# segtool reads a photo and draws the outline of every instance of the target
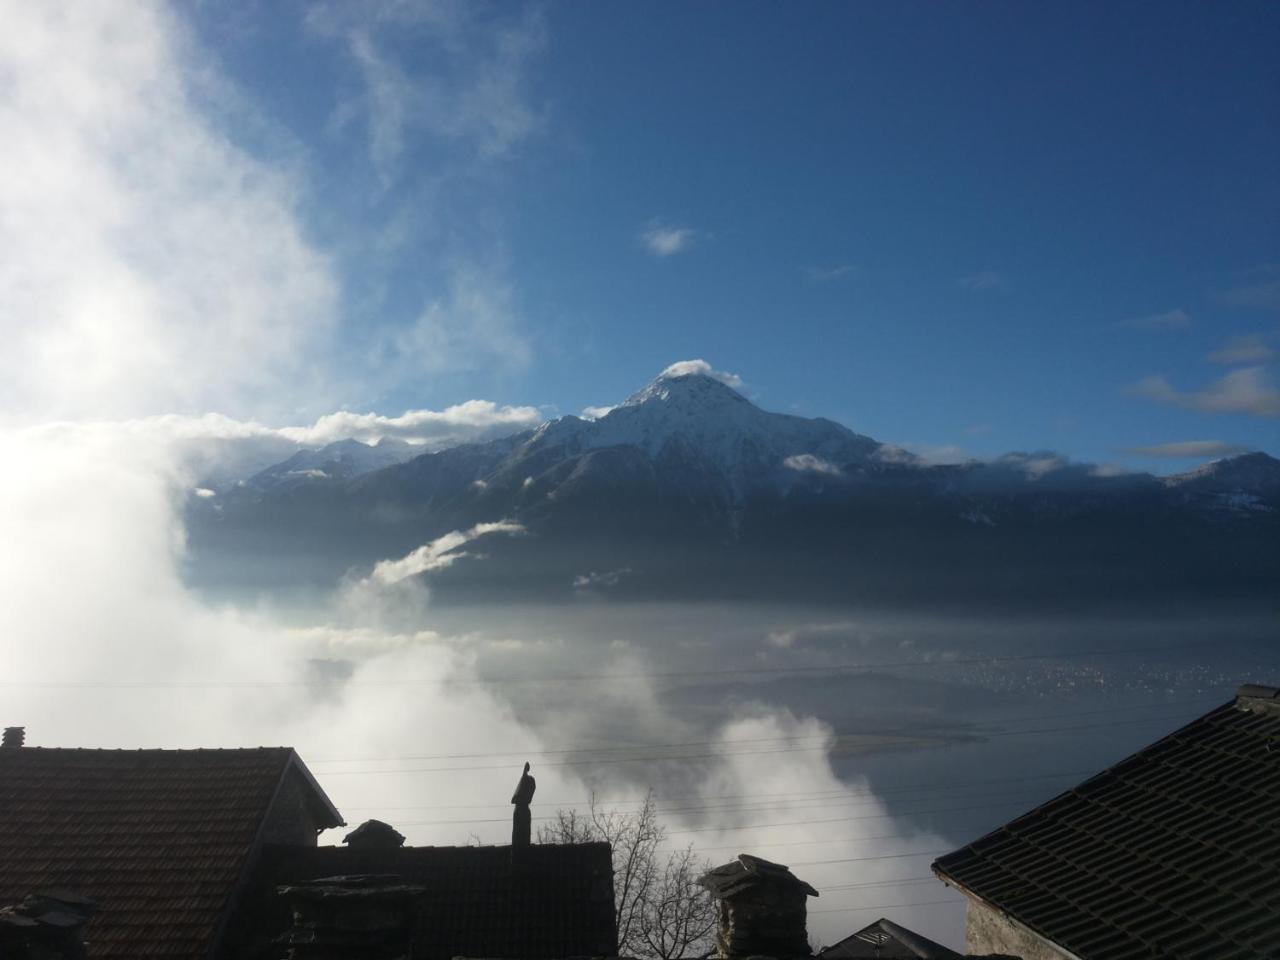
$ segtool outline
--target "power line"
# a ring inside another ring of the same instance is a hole
[[[588,753],[605,753],[632,750],[712,746],[726,742],[721,739],[688,741],[620,744],[593,747],[585,746],[534,751],[483,752],[462,754],[405,755],[383,757],[307,758],[308,765],[331,763],[365,763],[501,757],[531,757]],[[1142,705],[1130,705],[1086,711],[1072,711],[1061,713],[1001,717],[1002,722],[1076,717],[1197,704],[1204,700],[1200,698]],[[813,734],[776,737],[746,738],[729,741],[726,744],[793,742],[828,739],[828,734]],[[830,735],[837,739],[841,737],[866,736],[891,737],[897,736],[918,738],[923,732],[899,729],[837,732]]]
[[[498,823],[508,823],[511,817],[497,817],[495,818],[477,818],[434,820],[408,820],[400,821],[404,825],[444,825]],[[537,816],[530,819],[540,822],[556,821],[560,818],[556,815]],[[847,806],[856,807],[872,806],[879,805],[879,801],[869,800],[864,802],[849,804]],[[975,797],[969,797],[964,799],[973,799],[984,796],[1002,796],[1006,794],[980,794]],[[744,829],[748,827],[726,827],[722,829]],[[847,805],[832,803],[825,806],[845,806]],[[748,813],[757,811],[749,808],[742,811]],[[838,822],[836,821],[818,820],[813,822]],[[902,815],[907,815],[917,811],[907,811]],[[682,833],[691,831],[673,831],[673,833]],[[810,809],[822,809],[821,805]],[[682,811],[664,811],[670,813]]]
[[[964,903],[963,899],[958,901],[954,899],[929,901],[857,906],[846,908],[835,908],[806,911],[810,914],[851,913],[876,910]]]
[[[931,875],[926,877],[913,878],[905,878],[897,880],[873,881],[834,885],[825,885],[820,892],[835,892],[861,888],[920,885],[926,883],[938,884],[942,883],[937,876]]]
[[[670,795],[666,800],[797,798],[825,798],[833,796],[881,796],[891,794],[932,791],[939,789],[962,789],[973,786],[985,786],[989,784],[1047,779],[1070,776],[1082,776],[1093,771],[1079,770],[1058,772],[1020,777],[985,778],[981,780],[923,783],[873,790],[856,791],[844,789],[807,792],[791,792],[771,794],[724,794],[701,797],[697,795]],[[433,804],[390,807],[384,806],[369,806],[343,807],[356,810],[378,809],[386,810],[467,809],[490,807],[507,808],[510,802],[501,804],[457,804],[443,805]],[[593,799],[548,801],[532,804],[539,807],[555,806],[563,808],[592,803]],[[645,798],[596,798],[594,802],[599,806],[641,803]],[[662,803],[664,795],[654,794],[655,799]]]
[[[698,833],[721,832],[758,829],[769,827],[838,823],[866,820],[883,819],[890,819],[901,816],[986,810],[1001,806],[1026,803],[1033,798],[1014,798],[1001,803],[962,807],[949,807],[881,814],[793,821],[769,822],[744,825],[706,828],[694,828],[669,831],[670,836]]]
[[[801,747],[774,750],[724,751],[696,754],[585,759],[542,762],[541,767],[563,767],[613,764],[682,762],[740,756],[756,756],[788,753],[829,752],[831,746],[825,745],[820,747],[805,748]],[[1187,719],[1183,713],[1100,723],[1028,730],[1000,731],[979,735],[985,739],[1000,737],[1034,735],[1075,731],[1176,719]],[[466,765],[465,766],[325,771],[325,776],[354,776],[499,770],[509,769],[509,764]]]
[[[901,859],[922,856],[934,856],[951,852],[951,847],[938,850],[922,851],[906,853],[848,858],[817,861],[797,862],[788,866],[808,866],[884,860],[891,859]]]

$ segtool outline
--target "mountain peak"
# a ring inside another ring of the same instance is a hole
[[[664,370],[646,387],[629,397],[621,406],[632,407],[654,401],[684,403],[692,403],[702,407],[726,404],[751,404],[738,391],[743,381],[734,374],[718,371],[703,359],[674,362]]]
[[[1217,459],[1186,473],[1170,476],[1164,481],[1167,486],[1188,487],[1220,486],[1225,487],[1242,486],[1260,489],[1280,488],[1280,461],[1264,452],[1258,451]]]

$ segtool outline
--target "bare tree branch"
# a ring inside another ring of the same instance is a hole
[[[689,960],[706,957],[712,951],[717,919],[713,902],[697,880],[712,864],[697,858],[691,846],[662,855],[659,848],[666,838],[666,831],[658,818],[656,802],[650,790],[637,810],[628,812],[602,808],[593,793],[588,812],[558,810],[555,819],[538,828],[538,843],[578,843],[603,840],[610,843],[613,857],[615,904],[619,955],[663,960]]]

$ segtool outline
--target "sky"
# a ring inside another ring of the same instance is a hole
[[[336,258],[343,348],[367,363],[353,401],[391,412],[479,396],[566,413],[619,400],[677,358],[702,357],[743,377],[753,398],[771,409],[831,417],[881,439],[980,454],[1051,447],[1083,459],[1168,470],[1189,462],[1134,453],[1193,440],[1275,451],[1280,404],[1274,359],[1280,346],[1280,68],[1275,59],[1280,17],[1270,4],[829,5],[796,12],[778,5],[312,6],[202,7],[189,12],[193,33],[273,133],[293,141],[307,194],[299,215],[311,241]],[[370,343],[389,330],[393,345],[369,365]]]
[[[16,16],[0,57],[0,119],[11,145],[0,190],[0,229],[13,256],[0,274],[0,324],[8,342],[0,409],[10,419],[220,414],[283,428],[338,411],[392,416],[475,401],[552,416],[617,402],[677,360],[701,358],[742,378],[745,393],[767,409],[835,419],[858,431],[942,458],[1050,448],[1078,459],[1164,473],[1245,449],[1277,452],[1280,420],[1280,12],[1271,4],[827,4],[639,5],[430,3],[190,3]]]

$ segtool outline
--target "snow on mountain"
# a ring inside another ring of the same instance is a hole
[[[1163,484],[1185,502],[1199,504],[1217,513],[1240,515],[1274,514],[1280,507],[1280,461],[1261,451],[1212,461],[1192,471],[1164,478]]]
[[[1167,487],[1204,492],[1230,492],[1240,489],[1280,491],[1280,461],[1263,452],[1256,452],[1212,461],[1194,470],[1165,478],[1164,482]]]
[[[634,447],[654,462],[695,459],[725,479],[735,494],[740,494],[754,483],[786,476],[789,471],[805,472],[793,464],[823,463],[829,475],[849,464],[866,462],[882,445],[829,420],[804,418],[762,411],[718,377],[700,371],[686,372],[677,365],[598,419],[586,420],[570,416],[542,424],[526,444],[526,453],[554,449],[567,456],[610,447]]]
[[[530,537],[495,543],[483,562],[440,573],[459,590],[501,589],[541,598],[609,589],[637,596],[810,596],[847,602],[851,597],[937,602],[946,598],[1093,598],[1103,602],[1172,590],[1249,597],[1274,594],[1280,499],[1280,461],[1261,453],[1231,458],[1164,481],[1149,474],[1115,475],[1041,451],[936,466],[829,421],[761,411],[729,384],[702,369],[668,368],[651,384],[593,420],[562,416],[523,434],[426,453],[393,440],[372,447],[350,440],[299,453],[218,497],[192,497],[187,516],[194,576],[218,583],[240,577],[335,578],[351,567],[405,554],[449,532],[499,520],[522,524]]]
[[[255,475],[245,482],[247,486],[263,489],[283,485],[287,486],[308,480],[349,479],[409,460],[423,452],[421,447],[393,438],[384,437],[372,445],[353,439],[339,440],[319,448],[301,450],[285,460]]]

